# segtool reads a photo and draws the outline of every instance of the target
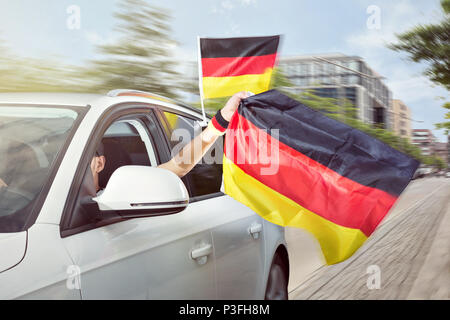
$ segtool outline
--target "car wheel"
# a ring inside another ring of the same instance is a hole
[[[287,269],[284,265],[284,263],[280,255],[278,253],[274,259],[270,270],[265,294],[265,300],[288,300],[288,280]]]

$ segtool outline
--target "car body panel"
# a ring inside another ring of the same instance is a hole
[[[27,235],[26,230],[22,232],[12,233],[0,233],[0,273],[12,267],[20,262],[25,255],[27,239]]]
[[[25,105],[38,105],[71,106],[77,106],[84,107],[96,100],[105,96],[98,94],[74,93],[54,93],[26,92],[16,92],[14,93],[0,93],[0,104]]]
[[[263,219],[263,223],[265,242],[265,255],[266,259],[264,267],[264,277],[263,289],[265,289],[267,285],[267,282],[272,261],[278,249],[284,247],[288,252],[288,247],[285,238],[285,228],[281,226],[274,224],[267,220]]]
[[[81,292],[84,299],[178,299],[182,298],[195,299],[207,297],[215,297],[214,266],[214,259],[212,255],[208,257],[208,262],[200,266],[190,258],[189,253],[196,245],[207,244],[213,244],[209,230],[188,232],[180,232],[184,225],[191,230],[185,220],[196,221],[196,219],[186,219],[187,212],[178,214],[158,217],[134,219],[92,230],[62,239],[74,260],[75,264],[81,268]]]
[[[43,224],[34,224],[28,231],[28,237],[26,253],[22,261],[12,268],[4,272],[0,273],[0,299],[10,299],[14,298],[29,299],[81,299],[80,290],[75,288],[69,289],[68,282],[70,280],[68,276],[68,269],[73,263],[62,243],[59,230],[59,225]]]
[[[253,213],[240,217],[233,221],[220,225],[213,229],[213,237],[215,246],[215,250],[218,294],[218,299],[263,299],[261,295],[263,283],[260,276],[264,274],[265,253],[264,234],[261,218]],[[261,231],[257,239],[253,237],[249,230],[254,225],[261,225]]]

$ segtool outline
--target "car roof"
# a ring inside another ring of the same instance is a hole
[[[56,106],[97,107],[104,108],[111,104],[129,101],[143,102],[165,106],[171,109],[187,111],[188,113],[198,115],[200,111],[188,105],[178,101],[155,94],[141,91],[123,89],[111,90],[107,95],[87,93],[33,92],[0,93],[0,104],[23,105],[43,105]]]
[[[26,92],[16,92],[14,93],[0,93],[0,104],[30,104],[37,105],[35,104],[48,105],[73,106],[77,106],[84,107],[88,105],[93,101],[103,96],[99,94],[75,93],[68,93]]]

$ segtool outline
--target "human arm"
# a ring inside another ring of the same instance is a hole
[[[202,158],[209,149],[216,141],[220,135],[218,135],[216,130],[209,125],[203,132],[190,141],[187,145],[182,148],[182,150],[169,161],[158,166],[159,168],[163,168],[172,171],[180,177],[182,177],[188,173]],[[219,111],[224,120],[229,122],[234,113],[237,109],[240,103],[241,99],[247,98],[248,96],[247,92],[243,91],[237,93],[230,98],[222,109]]]

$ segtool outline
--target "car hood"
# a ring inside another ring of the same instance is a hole
[[[27,231],[15,233],[0,233],[0,272],[4,271],[14,266],[20,262],[23,258],[25,254],[27,241]]]

